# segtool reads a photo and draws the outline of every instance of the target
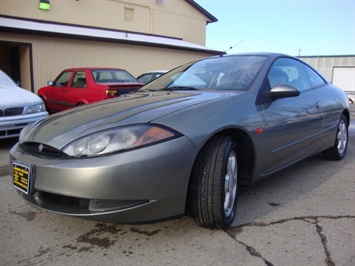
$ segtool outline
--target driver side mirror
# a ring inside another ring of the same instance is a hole
[[[288,85],[277,85],[270,90],[269,95],[269,96],[272,101],[277,99],[280,98],[296,97],[300,95],[300,91],[295,88],[295,87]]]
[[[47,82],[48,87],[49,86],[53,86],[54,85],[53,80],[52,82],[51,80]]]

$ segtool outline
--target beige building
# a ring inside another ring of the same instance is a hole
[[[170,69],[187,62],[218,54],[221,52],[205,47],[206,27],[209,23],[217,22],[216,18],[192,0],[32,0],[0,0],[0,67],[16,80],[20,81],[24,88],[36,92],[40,87],[45,86],[48,80],[54,79],[64,68],[88,66],[124,68],[136,76],[145,71],[161,69]]]
[[[335,56],[300,56],[299,58],[309,64],[317,70],[328,80],[345,91],[354,94],[355,92],[355,55],[339,55]]]

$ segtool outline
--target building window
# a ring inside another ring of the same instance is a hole
[[[124,20],[129,21],[133,21],[134,19],[134,9],[132,8],[126,8],[125,6],[124,11]]]

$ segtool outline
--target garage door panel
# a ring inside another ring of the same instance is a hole
[[[345,91],[354,93],[355,91],[355,67],[334,67],[333,70],[333,79],[332,83]]]

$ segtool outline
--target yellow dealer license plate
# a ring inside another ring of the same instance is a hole
[[[20,164],[14,162],[12,165],[13,186],[18,189],[26,193],[26,194],[30,194],[31,190],[32,180],[31,175],[32,177],[32,171],[31,167]]]

